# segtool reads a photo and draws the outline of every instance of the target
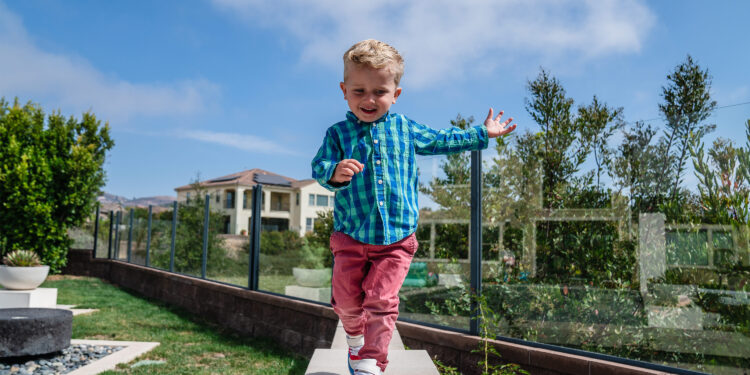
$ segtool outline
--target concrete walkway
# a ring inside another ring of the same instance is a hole
[[[439,372],[425,350],[406,350],[397,329],[395,330],[389,347],[389,365],[384,375],[439,375]],[[305,374],[310,375],[349,375],[346,361],[348,348],[343,327],[339,321],[330,349],[316,349],[311,359]]]

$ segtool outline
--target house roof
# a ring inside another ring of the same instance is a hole
[[[298,180],[258,168],[253,169],[248,170],[206,180],[198,182],[201,187],[238,186],[242,186],[251,187],[255,185],[260,181],[261,184],[268,185],[272,185],[289,186],[293,188],[300,188],[317,182],[313,179]],[[175,188],[176,191],[193,190],[193,183]]]

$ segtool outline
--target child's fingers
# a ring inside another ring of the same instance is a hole
[[[485,118],[485,122],[492,119],[493,113],[493,109],[494,108],[490,107],[489,112],[486,119]]]
[[[364,166],[364,165],[355,159],[348,159],[344,161],[344,162],[347,167],[351,168],[357,173],[361,172],[363,170]]]
[[[355,172],[352,168],[348,167],[343,167],[341,171],[341,174],[346,177],[352,177],[355,173]]]
[[[498,121],[498,123],[500,119],[504,113],[504,111],[500,110],[502,111],[499,111],[498,115],[495,119],[495,121]]]

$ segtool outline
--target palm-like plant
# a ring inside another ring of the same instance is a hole
[[[6,266],[15,267],[33,267],[42,265],[41,261],[39,257],[35,252],[28,250],[15,250],[5,256],[3,262]]]

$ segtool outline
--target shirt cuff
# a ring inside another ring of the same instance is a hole
[[[477,141],[477,150],[482,150],[487,148],[489,144],[489,139],[486,126],[482,125],[472,127],[474,128]]]
[[[322,186],[330,191],[336,191],[341,190],[347,187],[350,183],[350,181],[339,183],[331,181],[336,167],[338,163],[333,164],[325,174],[326,177],[318,181]]]

